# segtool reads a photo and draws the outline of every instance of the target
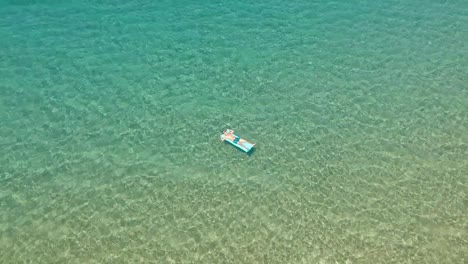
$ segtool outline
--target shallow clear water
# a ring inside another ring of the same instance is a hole
[[[462,263],[468,252],[468,45],[468,2],[464,1],[311,1],[235,1],[97,1],[70,1],[0,1],[0,237],[0,263],[454,263]],[[219,141],[220,130],[230,128],[258,146],[256,152],[250,157]]]

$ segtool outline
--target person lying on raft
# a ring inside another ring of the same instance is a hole
[[[235,135],[233,130],[228,129],[224,131],[223,132],[223,133],[226,139],[228,139],[232,141],[236,144],[240,145],[242,148],[246,149],[250,148],[243,143],[247,143],[247,141],[243,139],[242,140],[239,136]]]

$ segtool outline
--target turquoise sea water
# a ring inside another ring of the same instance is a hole
[[[0,263],[465,263],[468,249],[468,2],[427,0],[269,1],[117,1],[20,1],[0,1]],[[219,141],[220,130],[230,128],[258,146],[251,157]]]

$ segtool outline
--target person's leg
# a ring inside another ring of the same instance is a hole
[[[240,139],[242,140],[238,140],[240,141],[236,144],[238,144],[242,147],[246,149],[248,149],[248,145],[247,147],[244,143],[247,141]]]

